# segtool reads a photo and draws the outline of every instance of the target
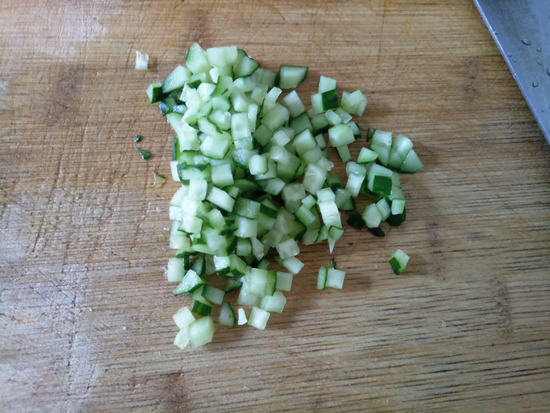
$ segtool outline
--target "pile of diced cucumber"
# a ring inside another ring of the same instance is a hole
[[[178,66],[164,81],[151,84],[147,90],[150,103],[160,103],[160,110],[175,131],[171,168],[173,179],[181,184],[170,202],[169,216],[172,221],[170,248],[176,250],[175,257],[168,260],[167,281],[178,283],[173,295],[188,294],[194,301],[191,311],[185,306],[173,316],[180,330],[173,344],[181,348],[201,346],[211,341],[214,334],[213,308],[219,306],[218,324],[230,327],[247,323],[259,329],[264,329],[272,312],[282,312],[286,303],[283,292],[290,291],[294,275],[299,273],[304,264],[296,257],[300,253],[299,242],[308,245],[327,241],[331,252],[335,244],[344,234],[340,210],[350,211],[347,223],[359,230],[366,226],[376,235],[383,235],[380,225],[383,220],[398,226],[405,220],[405,200],[397,172],[414,173],[423,167],[410,139],[402,135],[392,139],[392,133],[370,129],[363,140],[371,146],[362,148],[357,160],[353,162],[348,146],[363,136],[352,115],[362,116],[368,101],[360,91],[338,94],[336,80],[321,76],[317,93],[310,97],[309,111],[295,89],[306,78],[308,67],[281,66],[278,73],[260,68],[260,64],[236,46],[203,49],[196,42],[187,52],[185,66]],[[317,289],[342,288],[346,272],[322,267],[318,272]],[[329,160],[326,137],[346,165],[347,181],[345,185],[330,172],[335,165]],[[396,274],[402,273],[409,257],[399,250],[389,261]],[[224,294],[239,289],[238,306],[251,307],[248,317],[244,308],[233,309]],[[362,213],[356,210],[354,199],[362,194],[373,200]],[[227,282],[223,290],[207,283],[207,275],[223,276]],[[270,271],[267,256],[272,256],[286,271]]]

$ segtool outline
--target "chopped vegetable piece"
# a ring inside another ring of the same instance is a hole
[[[148,69],[149,54],[143,54],[140,52],[136,50],[136,59],[135,70],[142,70],[147,71]]]
[[[357,163],[361,163],[363,164],[373,162],[378,158],[378,154],[375,152],[367,148],[362,148],[359,155],[357,159]]]
[[[398,249],[392,256],[389,261],[390,264],[393,270],[396,275],[400,275],[404,271],[406,267],[410,257],[406,254],[400,249]]]
[[[387,218],[387,222],[391,224],[390,225],[394,226],[398,226],[402,224],[406,219],[406,209],[404,209],[402,213],[395,215],[391,215]]]
[[[179,331],[174,340],[174,344],[178,347],[183,350],[189,343],[189,331],[188,327],[185,327]]]
[[[176,282],[180,283],[184,277],[185,273],[183,262],[183,259],[179,258],[171,258],[168,260],[167,273],[167,278],[169,282]]]
[[[219,320],[220,324],[233,328],[235,327],[236,321],[235,315],[230,303],[228,302],[224,302],[221,307],[220,315],[219,316]]]
[[[142,158],[142,159],[147,160],[151,158],[151,153],[138,147],[135,147],[136,150],[141,154]]]
[[[268,319],[269,321],[270,313],[260,308],[254,306],[252,309],[249,320],[248,319],[248,324],[258,329],[265,329]]]
[[[327,274],[326,288],[327,287],[339,289],[342,289],[343,287],[345,272],[332,268],[333,269],[328,269]]]
[[[423,164],[418,156],[412,148],[398,170],[404,173],[415,173],[423,168]]]
[[[301,83],[305,80],[308,71],[308,67],[294,66],[289,66],[281,65],[279,72],[279,86],[283,89],[292,89],[297,87]]]
[[[238,325],[243,325],[247,323],[248,322],[245,311],[243,308],[239,308],[238,311]]]
[[[189,270],[185,275],[180,283],[176,289],[173,293],[173,295],[178,295],[191,292],[197,289],[205,282],[199,277],[195,271]]]
[[[371,139],[373,138],[375,131],[376,133],[376,129],[370,128],[367,135],[367,141],[373,140]]]
[[[287,301],[283,294],[279,291],[275,291],[273,296],[267,296],[263,297],[260,306],[261,309],[269,312],[273,312],[282,313],[285,305]]]
[[[357,210],[353,210],[349,217],[348,218],[347,223],[357,230],[362,230],[365,226],[366,225],[361,215]]]
[[[156,103],[160,101],[162,96],[162,84],[159,82],[155,82],[150,85],[146,91],[147,94],[149,98],[149,100],[151,104]]]
[[[176,325],[181,329],[188,327],[195,319],[191,312],[187,307],[184,307],[177,311],[173,316],[173,319]]]
[[[378,227],[376,228],[368,228],[368,232],[372,234],[377,237],[383,237],[385,236],[385,232],[380,228]]]
[[[206,316],[191,323],[188,328],[189,336],[189,342],[191,346],[195,348],[206,344],[212,341],[214,335],[215,329],[214,324],[211,317]]]
[[[212,311],[212,306],[206,304],[199,301],[195,301],[192,310],[192,312],[197,314],[201,316],[210,316],[210,315]]]
[[[162,186],[166,180],[166,176],[162,175],[155,171],[153,171],[154,181],[154,185],[157,186]]]
[[[291,273],[281,272],[277,272],[277,275],[276,290],[285,291],[291,291],[291,289],[293,278],[293,274]]]
[[[318,91],[320,93],[326,92],[329,91],[336,90],[337,86],[337,82],[336,79],[328,78],[330,77],[320,76]]]

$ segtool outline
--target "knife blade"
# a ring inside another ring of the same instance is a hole
[[[474,0],[480,13],[530,108],[549,144],[550,142],[550,0]]]

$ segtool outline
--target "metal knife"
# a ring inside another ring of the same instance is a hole
[[[474,0],[477,7],[506,62],[510,70],[548,142],[550,142],[550,0]]]

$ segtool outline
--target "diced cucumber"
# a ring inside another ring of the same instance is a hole
[[[368,228],[374,228],[379,227],[382,220],[382,217],[380,212],[376,205],[377,204],[371,204],[365,208],[365,210],[362,216],[363,220],[365,221]]]
[[[260,212],[261,204],[258,202],[241,197],[235,201],[234,211],[235,215],[246,218],[252,220],[257,218]]]
[[[378,154],[378,160],[382,165],[386,166],[388,163],[392,141],[392,136],[391,132],[385,132],[378,130],[376,130],[373,135],[370,149]]]
[[[285,305],[287,301],[283,294],[279,291],[275,291],[273,296],[267,296],[263,297],[261,301],[260,308],[268,312],[273,312],[282,313]]]
[[[276,290],[285,291],[291,291],[291,289],[293,278],[293,274],[291,273],[281,272],[277,272],[277,275]]]
[[[233,278],[228,278],[226,282],[226,287],[225,285],[224,291],[227,293],[232,291],[238,288],[241,288],[243,284],[241,281]]]
[[[187,307],[184,307],[179,310],[173,315],[173,319],[178,328],[183,329],[188,327],[195,319],[191,312]]]
[[[338,147],[349,144],[354,142],[355,140],[351,127],[348,125],[342,124],[333,127],[329,129],[329,144],[334,147]]]
[[[261,65],[253,59],[248,56],[244,56],[240,62],[235,65],[234,70],[235,78],[240,78],[249,76],[256,72],[256,71]]]
[[[304,112],[305,112],[305,107],[298,95],[295,89],[282,99],[282,103],[289,111],[291,118],[295,118]]]
[[[378,153],[375,152],[367,148],[363,147],[361,150],[357,159],[357,163],[361,163],[363,164],[373,162],[378,158]]]
[[[282,260],[282,264],[290,273],[294,274],[298,274],[304,266],[304,265],[300,260],[295,257],[292,257]]]
[[[295,134],[298,134],[306,129],[313,131],[313,127],[307,113],[303,113],[297,117],[293,119],[290,125],[293,130]]]
[[[168,260],[168,264],[167,277],[169,282],[181,282],[185,274],[183,262],[183,259],[175,258],[171,258]]]
[[[247,324],[248,320],[247,319],[246,314],[243,308],[239,308],[238,311],[238,325],[242,325]]]
[[[225,295],[224,291],[206,284],[203,288],[202,296],[207,300],[213,304],[221,305],[223,301],[224,293]]]
[[[362,230],[365,226],[366,225],[360,213],[355,210],[354,209],[348,218],[347,223],[354,228],[358,230]]]
[[[341,118],[337,113],[332,110],[327,110],[325,113],[325,115],[330,125],[335,126],[339,125],[343,123]]]
[[[329,268],[327,272],[326,287],[334,288],[338,289],[342,289],[343,287],[345,272],[333,268]]]
[[[390,225],[394,226],[398,226],[402,224],[402,223],[406,221],[406,209],[403,209],[403,212],[399,214],[393,214],[388,217],[387,221]]]
[[[177,66],[172,73],[165,78],[162,85],[162,93],[168,93],[173,91],[179,89],[183,88],[186,82],[188,82],[192,74],[189,69],[182,66]]]
[[[189,341],[191,346],[195,348],[206,344],[211,342],[213,338],[215,330],[215,327],[211,317],[204,317],[197,320],[190,324],[188,328],[189,336]]]
[[[311,118],[311,123],[313,127],[313,132],[316,133],[322,133],[326,132],[329,128],[330,127],[330,123],[325,114],[324,113],[320,113],[315,115]]]
[[[191,292],[195,290],[201,286],[206,283],[192,270],[189,270],[185,275],[180,283],[175,291],[174,289],[173,295],[178,295]]]
[[[207,59],[206,54],[203,50],[198,43],[194,43],[188,50],[186,56],[186,65],[189,70],[194,74],[201,73],[207,73],[212,68]]]
[[[308,67],[296,66],[281,65],[279,72],[279,84],[280,88],[285,89],[294,89],[307,78]]]
[[[404,212],[405,208],[405,203],[407,202],[403,199],[396,199],[391,202],[391,214],[394,215],[398,215]]]
[[[369,164],[367,176],[367,186],[370,192],[386,195],[391,195],[392,185],[392,178],[393,172],[387,168],[373,163]]]
[[[404,272],[410,258],[407,254],[406,254],[400,249],[398,249],[392,256],[389,261],[390,264],[393,270],[396,275],[399,275]]]
[[[217,67],[222,67],[233,66],[237,61],[238,54],[236,46],[232,46],[230,47],[221,47],[209,48],[206,50],[206,54],[208,61],[212,66]]]
[[[196,314],[202,316],[210,316],[212,311],[212,306],[210,305],[197,300],[194,303],[191,311]]]
[[[418,156],[412,148],[398,170],[403,173],[410,173],[412,174],[417,172],[423,168],[423,164]]]
[[[184,349],[189,343],[189,331],[188,327],[184,327],[184,328],[180,330],[176,336],[174,341],[174,345],[175,345],[181,349]]]
[[[380,213],[382,221],[384,221],[390,216],[391,212],[390,206],[386,199],[382,198],[376,203],[376,207],[377,207]]]
[[[396,169],[400,169],[401,166],[411,150],[412,150],[413,145],[410,139],[400,134],[393,141],[391,146],[390,153],[388,161],[388,165]]]
[[[288,121],[289,117],[289,113],[288,109],[281,105],[277,103],[264,117],[262,121],[272,132],[281,126],[282,126]]]
[[[346,112],[360,116],[362,115],[367,105],[367,99],[358,89],[357,91],[342,97],[342,107]]]
[[[151,104],[156,103],[162,100],[162,83],[158,82],[154,82],[147,88],[146,92],[149,98],[149,100]]]
[[[326,92],[329,91],[336,90],[337,86],[337,81],[334,79],[328,77],[322,76],[320,76],[318,91],[320,93]]]
[[[219,320],[220,324],[233,328],[235,327],[236,321],[235,315],[230,303],[228,302],[224,302],[221,307],[219,318]]]
[[[255,306],[260,305],[261,300],[261,296],[252,293],[247,291],[244,287],[244,283],[243,282],[243,287],[241,287],[239,294],[238,300],[238,304],[240,305],[251,306]]]
[[[248,324],[255,328],[263,330],[266,326],[270,316],[270,313],[258,307],[254,306],[252,309],[248,322]]]

